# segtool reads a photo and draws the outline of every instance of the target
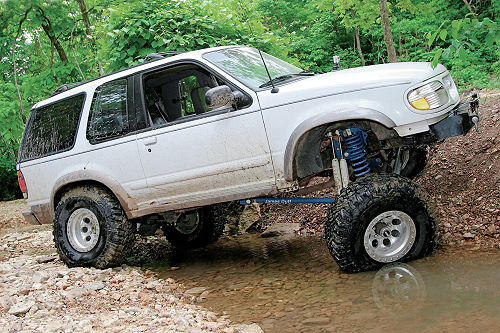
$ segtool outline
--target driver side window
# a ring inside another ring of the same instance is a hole
[[[210,89],[225,83],[216,78],[207,71],[198,66],[190,64],[186,64],[170,68],[161,70],[144,75],[142,81],[145,106],[148,114],[149,123],[151,127],[159,126],[182,119],[199,115],[212,111],[207,105],[205,98],[206,92]]]

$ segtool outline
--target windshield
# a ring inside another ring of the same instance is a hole
[[[269,81],[269,77],[265,69],[264,65],[257,49],[237,47],[205,53],[203,57],[220,68],[224,70],[254,90],[259,90],[259,86],[263,85]],[[285,75],[301,73],[302,69],[270,55],[262,52],[263,56],[271,77],[272,78]]]

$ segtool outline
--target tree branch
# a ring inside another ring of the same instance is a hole
[[[85,26],[86,34],[87,36],[92,37],[92,31],[88,14],[88,11],[85,4],[84,0],[76,0],[76,1],[79,5],[82,15],[83,21]],[[99,76],[103,76],[104,74],[104,70],[103,70],[101,62],[97,60],[99,75]],[[91,44],[95,55],[97,47],[94,40],[94,39],[92,39]]]
[[[32,9],[32,7],[29,7],[26,11],[24,16],[19,23],[17,33],[14,39],[12,51],[13,66],[14,72],[14,81],[16,89],[20,103],[20,112],[21,118],[24,123],[26,123],[26,118],[24,114],[24,110],[23,106],[22,97],[20,92],[18,83],[17,78],[16,52],[16,42],[20,35],[22,27],[22,25],[27,18],[27,17],[29,13]]]
[[[60,58],[64,63],[69,63],[69,61],[64,50],[64,49],[53,32],[52,25],[51,21],[49,19],[45,14],[42,8],[38,7],[37,6],[38,13],[39,11],[39,16],[42,17],[45,23],[42,23],[42,28],[46,34],[57,51]]]

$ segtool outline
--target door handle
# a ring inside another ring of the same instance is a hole
[[[157,138],[155,137],[148,137],[143,140],[143,143],[145,146],[152,145],[157,143]]]

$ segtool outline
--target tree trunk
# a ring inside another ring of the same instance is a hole
[[[52,45],[55,47],[62,62],[66,63],[70,63],[67,57],[63,47],[62,46],[59,42],[53,31],[51,22],[45,14],[42,8],[38,7],[38,15],[43,18],[44,23],[42,23],[42,28],[50,40]]]
[[[84,0],[76,0],[79,5],[82,15],[83,21],[85,26],[86,32],[87,35],[90,36],[92,35],[92,31],[89,18],[88,13]]]
[[[27,120],[24,114],[24,111],[22,98],[19,87],[17,79],[17,75],[16,54],[16,42],[19,37],[21,33],[22,27],[22,25],[27,18],[27,17],[29,13],[32,9],[32,7],[29,7],[25,12],[24,16],[19,23],[17,33],[14,39],[12,51],[12,55],[14,74],[14,81],[19,100],[20,104],[20,115],[23,122],[26,123]]]
[[[66,63],[69,63],[69,61],[62,46],[54,35],[52,31],[52,27],[51,24],[43,24],[42,27],[46,34],[49,38],[52,44],[56,49],[61,60],[62,61]]]
[[[79,5],[81,11],[87,37],[88,36],[92,36],[92,31],[87,9],[84,0],[76,0]],[[104,75],[104,71],[102,65],[100,61],[97,61],[99,73],[100,77]],[[91,42],[94,53],[97,48],[94,40],[93,38]]]
[[[356,26],[354,29],[355,34],[356,46],[356,47],[358,51],[363,64],[364,67],[366,65],[363,53],[361,47],[360,41],[360,37],[359,28]]]
[[[387,4],[387,0],[379,0],[380,11],[383,30],[384,39],[386,44],[389,62],[393,63],[398,62],[395,48],[391,29],[389,20],[389,16]]]

